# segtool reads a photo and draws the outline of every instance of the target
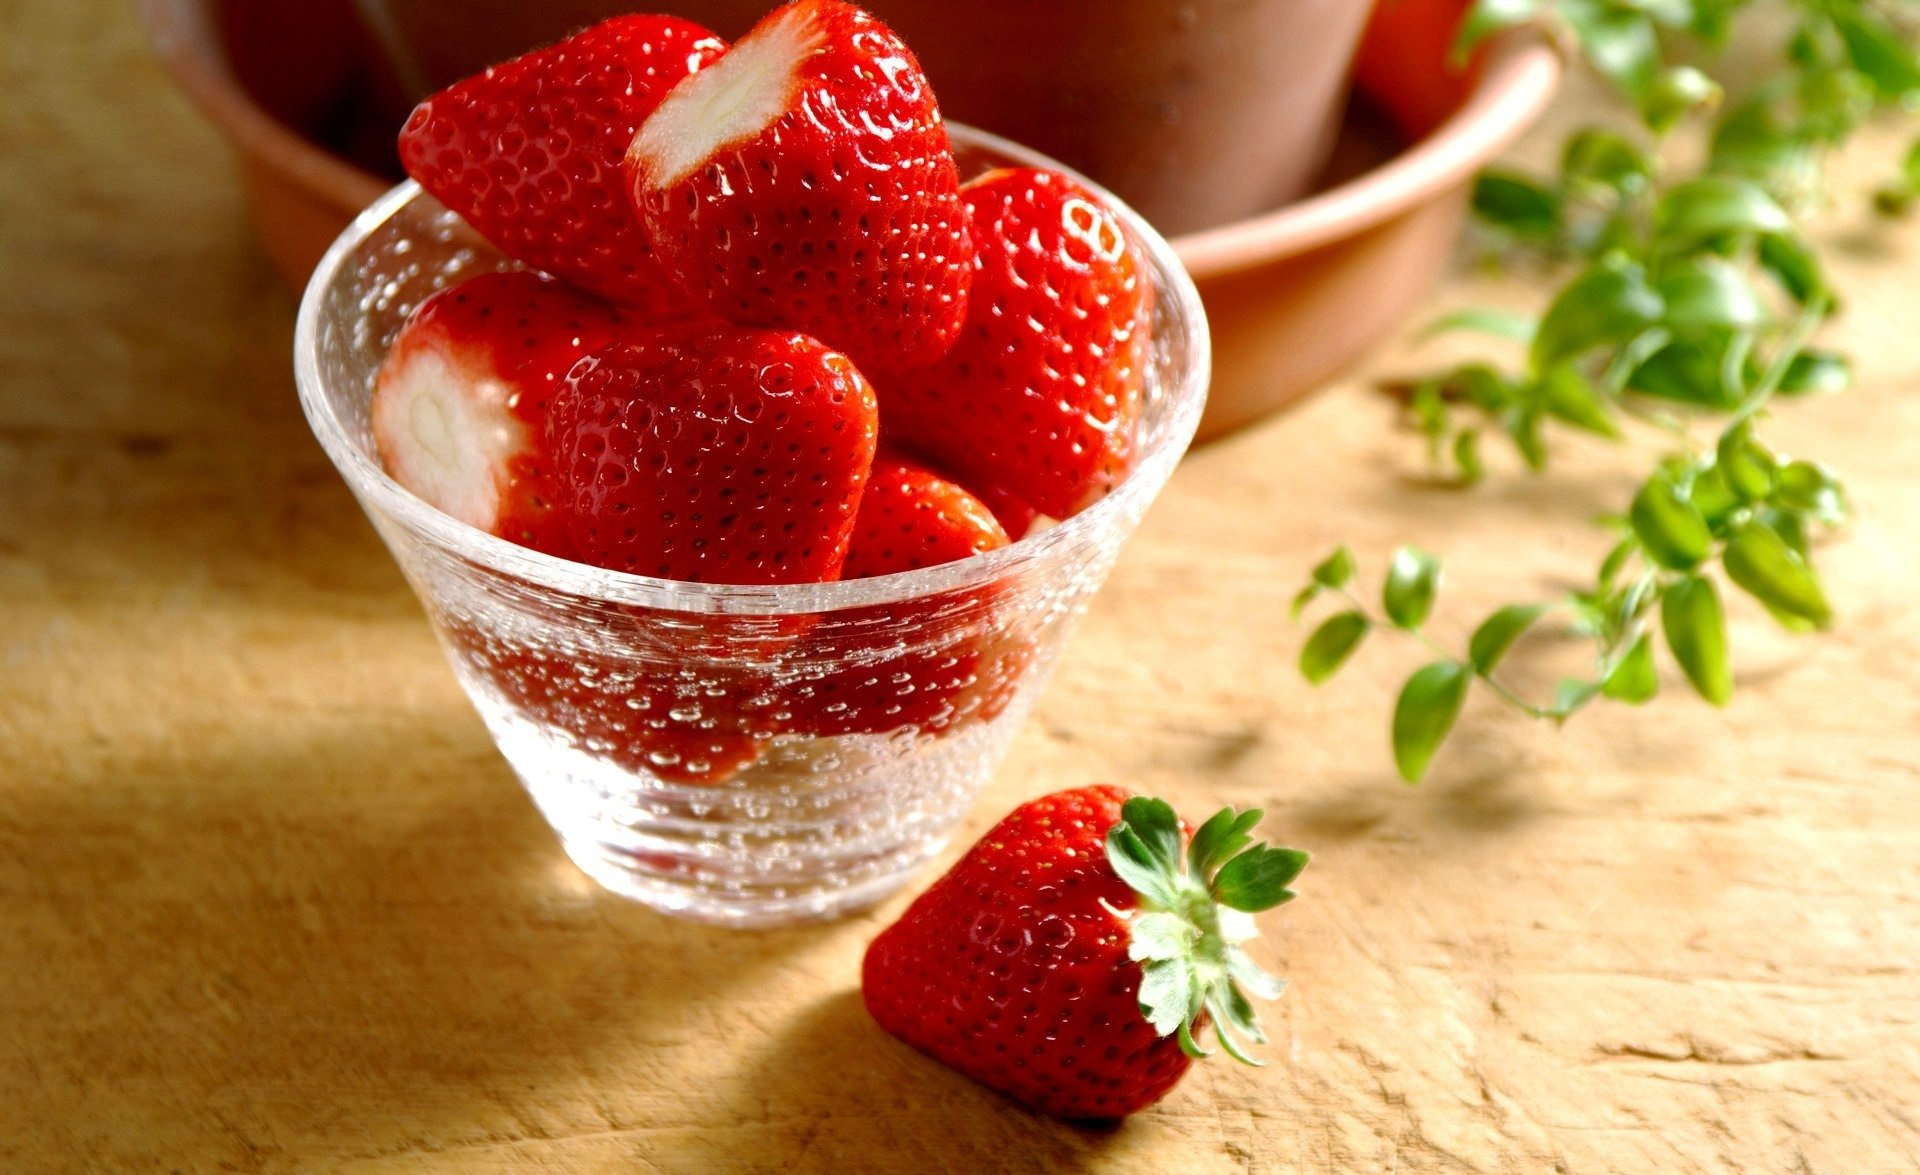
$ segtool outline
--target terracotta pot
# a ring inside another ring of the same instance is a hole
[[[916,49],[948,117],[999,133],[1061,160],[1103,182],[1168,235],[1219,224],[1274,207],[1304,193],[1323,168],[1338,129],[1349,67],[1368,9],[1362,0],[864,0]],[[357,0],[402,87],[414,100],[480,68],[615,13],[634,10],[631,0],[552,0],[536,6],[516,0]],[[654,0],[653,7],[687,16],[732,39],[768,10],[771,0]]]
[[[1559,57],[1537,41],[1507,41],[1475,73],[1408,92],[1380,86],[1393,126],[1436,129],[1410,147],[1361,106],[1349,111],[1333,178],[1315,195],[1276,210],[1173,240],[1207,302],[1215,339],[1215,381],[1201,435],[1215,436],[1304,395],[1350,365],[1402,322],[1443,271],[1464,214],[1468,179],[1543,111],[1561,75]],[[367,77],[368,49],[340,1],[261,6],[234,0],[140,0],[156,46],[185,88],[236,144],[258,226],[272,258],[296,289],[339,230],[393,182],[377,165],[359,168],[292,128],[308,127],[346,154],[364,147],[368,159],[391,156],[391,127],[355,108],[379,85]],[[1411,59],[1432,76],[1445,48],[1390,24],[1369,35],[1392,42],[1382,60]],[[232,17],[241,11],[288,21],[281,36]],[[369,128],[358,137],[338,133],[342,124]],[[230,9],[225,25],[213,14]]]

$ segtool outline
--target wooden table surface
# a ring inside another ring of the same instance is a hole
[[[1298,681],[1285,598],[1315,556],[1343,537],[1376,566],[1392,543],[1417,538],[1452,557],[1448,631],[1506,598],[1550,592],[1591,568],[1605,540],[1578,520],[1623,501],[1641,455],[1579,445],[1546,482],[1505,467],[1472,495],[1421,486],[1418,447],[1361,381],[1192,456],[1131,546],[967,832],[1031,793],[1100,778],[1165,793],[1192,813],[1223,801],[1266,806],[1274,829],[1318,857],[1260,951],[1294,986],[1269,1015],[1274,1065],[1257,1072],[1213,1062],[1159,1106],[1111,1132],[1070,1128],[1029,1115],[911,1052],[867,1021],[855,991],[860,950],[906,899],[828,927],[749,935],[680,924],[599,892],[567,863],[456,688],[402,579],[300,420],[287,361],[293,306],[254,248],[224,148],[151,64],[126,3],[90,0],[0,10],[0,535],[0,1169],[271,1170],[319,1166],[980,1171],[1081,1163],[1113,1170],[1913,1171],[1920,1163],[1920,641],[1912,585],[1920,574],[1920,340],[1910,288],[1920,274],[1920,222],[1886,230],[1846,198],[1825,225],[1852,308],[1835,334],[1864,359],[1858,392],[1787,409],[1777,434],[1844,468],[1860,518],[1823,556],[1841,621],[1826,639],[1777,636],[1752,608],[1736,614],[1740,696],[1724,713],[1676,695],[1643,712],[1598,708],[1558,734],[1476,704],[1427,785],[1394,782],[1383,735],[1390,692],[1414,651],[1378,649],[1322,691]],[[1523,296],[1527,284],[1460,280],[1435,305]],[[1895,140],[1878,136],[1841,173],[1862,183]]]

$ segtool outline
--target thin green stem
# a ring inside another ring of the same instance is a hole
[[[1538,719],[1548,719],[1556,717],[1551,708],[1535,705],[1495,678],[1443,646],[1420,628],[1409,629],[1376,618],[1362,601],[1344,586],[1335,591],[1347,601],[1353,611],[1364,619],[1370,628],[1376,631],[1385,630],[1404,634],[1419,641],[1441,658],[1466,668],[1498,697],[1509,706],[1530,717]]]

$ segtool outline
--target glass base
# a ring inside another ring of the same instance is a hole
[[[575,865],[605,889],[668,914],[709,924],[744,929],[769,928],[832,920],[875,905],[905,886],[919,867],[947,845],[944,837],[902,853],[896,868],[850,884],[817,884],[812,886],[718,887],[696,875],[665,869],[627,850],[597,842],[562,839],[562,846]]]
[[[760,759],[723,782],[698,786],[664,780],[579,749],[510,708],[482,703],[481,710],[506,757],[578,866],[607,889],[676,916],[736,927],[768,927],[834,918],[874,904],[902,887],[922,865],[940,852],[981,786],[1001,761],[1022,716],[1014,713],[939,738],[870,736],[768,740]]]

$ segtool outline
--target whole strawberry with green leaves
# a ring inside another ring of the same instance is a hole
[[[1187,840],[1185,827],[1169,804],[1104,785],[1065,791],[1032,800],[1007,816],[871,944],[864,960],[863,991],[868,1009],[883,1028],[956,1070],[1044,1113],[1066,1118],[1117,1118],[1139,1111],[1168,1093],[1203,1052],[1196,1036],[1209,1021],[1228,1054],[1252,1064],[1245,1042],[1264,1043],[1249,997],[1276,998],[1284,984],[1257,967],[1240,946],[1255,934],[1251,915],[1293,899],[1289,886],[1309,860],[1303,851],[1254,844],[1250,832],[1263,814],[1222,809]]]

